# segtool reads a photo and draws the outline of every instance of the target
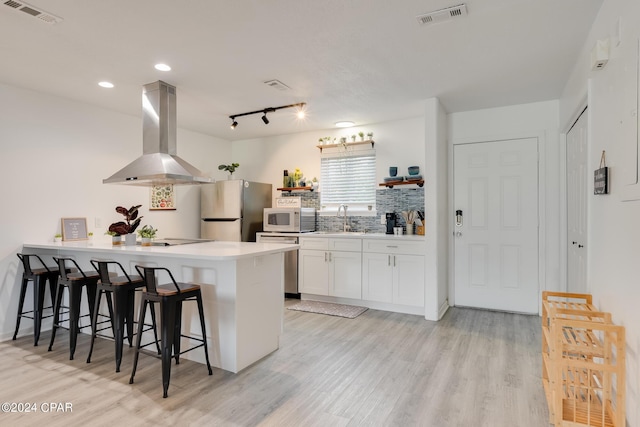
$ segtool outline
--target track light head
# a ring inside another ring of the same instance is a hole
[[[262,117],[262,121],[263,121],[265,125],[269,124],[269,120],[266,115],[266,112],[264,112]]]
[[[238,123],[236,120],[233,120],[233,122],[230,127],[231,129],[235,129],[237,127]]]

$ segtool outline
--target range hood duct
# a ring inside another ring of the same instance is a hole
[[[145,186],[151,186],[172,184],[176,185],[199,184],[212,182],[211,178],[206,176],[196,168],[177,156],[176,141],[177,128],[176,123],[176,88],[160,80],[143,86],[142,104],[143,120],[143,155],[132,162],[102,182],[106,184],[112,183]]]

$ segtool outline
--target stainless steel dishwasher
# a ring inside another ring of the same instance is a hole
[[[284,281],[285,297],[292,298],[300,298],[300,295],[298,291],[298,250],[293,251],[284,252]],[[269,235],[266,233],[257,233],[257,242],[263,243],[299,244],[299,239],[297,235]]]

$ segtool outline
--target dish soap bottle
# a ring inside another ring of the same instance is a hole
[[[288,188],[290,183],[288,174],[288,170],[284,170],[283,175],[283,188]]]

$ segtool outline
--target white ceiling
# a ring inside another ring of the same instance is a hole
[[[554,99],[558,99],[599,8],[603,0],[466,0],[468,16],[430,26],[419,26],[416,15],[458,4],[465,0],[236,0],[230,1],[192,0],[185,2],[162,0],[27,0],[29,4],[65,19],[54,26],[4,5],[0,2],[0,82],[85,102],[140,117],[142,85],[161,79],[177,87],[178,126],[231,140],[332,128],[335,121],[352,120],[361,125],[421,115],[423,99],[438,97],[448,112],[454,112]],[[239,118],[237,130],[230,130],[229,115],[299,102],[308,102],[308,117],[303,123],[293,118],[291,108],[269,114],[271,123],[265,126],[258,115]],[[280,80],[292,89],[284,92],[268,87],[263,82],[272,79]],[[174,67],[168,74],[156,70],[152,65],[162,61]],[[96,86],[103,79],[114,83],[116,88],[108,90]]]

